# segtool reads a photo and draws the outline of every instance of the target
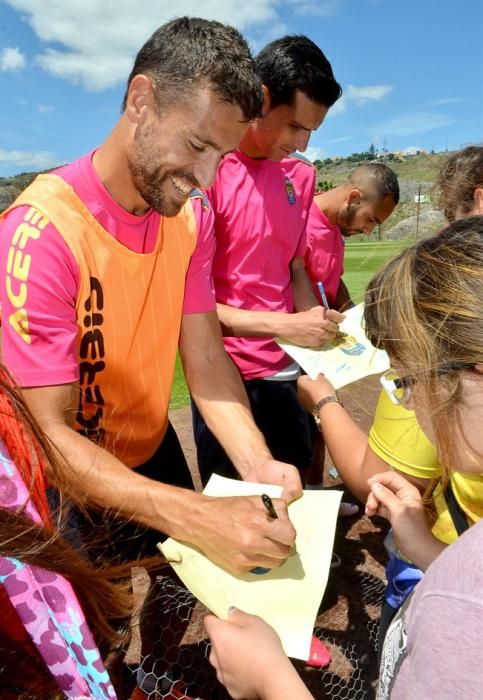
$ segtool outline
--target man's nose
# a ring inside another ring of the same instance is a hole
[[[304,152],[307,148],[310,137],[310,133],[303,131],[298,131],[296,139],[296,149],[300,152]]]
[[[194,168],[194,175],[200,187],[207,188],[211,186],[215,178],[220,159],[220,155],[211,149],[200,155],[200,157]]]

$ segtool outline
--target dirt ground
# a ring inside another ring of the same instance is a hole
[[[384,586],[384,570],[385,556],[382,542],[388,525],[380,519],[370,520],[364,515],[362,505],[358,516],[338,519],[334,549],[342,560],[341,566],[332,570],[316,622],[315,633],[330,649],[332,660],[327,670],[311,669],[299,661],[294,664],[316,699],[331,698],[335,700],[370,700],[375,697],[374,690],[377,678],[376,645],[379,607]],[[160,634],[166,636],[166,628],[176,641],[176,652],[163,652],[166,658],[160,663],[161,671],[155,674],[159,678],[164,672],[163,686],[166,690],[155,697],[209,700],[222,700],[228,697],[217,681],[206,659],[209,649],[203,633],[202,621],[205,611],[168,573],[167,578],[160,579],[157,610],[166,606],[170,611],[164,619],[159,618]],[[371,423],[380,386],[376,377],[370,377],[339,392],[342,401],[361,427],[367,431]],[[196,464],[196,454],[192,434],[190,408],[173,411],[170,417],[180,439],[198,488],[200,484]],[[324,481],[326,488],[344,488],[340,481],[329,473],[332,463],[327,457]],[[351,493],[345,492],[343,500],[357,502]],[[171,685],[171,678],[183,678]]]

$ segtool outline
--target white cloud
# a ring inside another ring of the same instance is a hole
[[[387,95],[393,91],[394,87],[391,85],[382,85],[356,86],[349,84],[344,90],[342,97],[336,102],[334,106],[330,109],[328,114],[332,116],[345,112],[352,105],[362,106],[370,102],[376,102],[380,101]]]
[[[414,154],[418,152],[425,152],[425,150],[427,150],[420,146],[408,146],[404,148],[403,147],[402,152],[406,154]]]
[[[349,84],[345,92],[347,99],[356,103],[357,104],[363,104],[372,101],[379,101],[393,90],[393,86],[389,85],[377,85],[361,87],[357,87]]]
[[[450,97],[446,98],[443,98],[437,99],[428,103],[428,106],[442,106],[452,104],[456,104],[461,103],[467,101],[466,99],[455,97]]]
[[[338,12],[342,0],[317,0],[317,2],[310,0],[290,0],[290,3],[297,14],[302,15],[315,15],[325,17],[331,16]]]
[[[37,109],[38,113],[42,114],[52,112],[55,108],[51,105],[39,104],[38,106],[37,104]]]
[[[428,112],[415,112],[401,115],[395,118],[385,120],[373,126],[374,139],[388,136],[399,137],[408,137],[423,134],[435,129],[444,127],[454,123],[456,120],[446,115]]]
[[[301,155],[306,158],[312,162],[318,159],[322,159],[326,157],[324,152],[321,148],[313,146],[309,146]]]
[[[34,152],[15,150],[10,150],[10,151],[0,148],[0,164],[30,168],[34,170],[42,170],[52,168],[59,164],[59,159],[53,152]]]
[[[0,54],[0,71],[21,71],[26,65],[26,59],[24,55],[18,47],[5,47]]]
[[[339,137],[332,139],[326,141],[327,144],[332,144],[336,143],[345,142],[353,139],[353,136],[343,136]]]
[[[91,90],[103,90],[125,81],[131,67],[133,57],[144,42],[157,27],[175,16],[194,15],[226,22],[255,37],[270,31],[275,26],[285,32],[280,15],[280,0],[205,0],[204,4],[196,0],[177,0],[176,4],[154,0],[143,0],[141,5],[130,0],[119,0],[115,3],[85,0],[5,0],[11,7],[22,13],[39,39],[47,45],[44,51],[36,57],[37,63],[47,72],[74,83],[79,83]],[[327,12],[338,4],[339,0],[324,0],[319,7]],[[306,12],[318,12],[319,2],[303,1]],[[294,9],[295,0],[286,0]]]

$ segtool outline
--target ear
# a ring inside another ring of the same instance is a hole
[[[477,187],[474,192],[474,207],[471,213],[474,215],[483,214],[483,187]]]
[[[270,92],[267,86],[263,85],[262,84],[263,98],[262,116],[266,116],[269,111],[270,111],[271,105],[271,99]]]
[[[352,188],[349,192],[347,198],[347,202],[349,206],[354,205],[358,206],[360,204],[361,200],[362,197],[361,192],[358,188]]]
[[[150,109],[154,109],[155,105],[155,100],[153,88],[151,81],[146,75],[138,74],[132,80],[129,86],[126,104],[125,114],[132,123],[139,124],[144,121]]]

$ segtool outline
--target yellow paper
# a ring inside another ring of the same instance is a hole
[[[363,303],[345,312],[345,318],[339,326],[341,332],[346,335],[324,343],[320,348],[307,348],[293,344],[281,338],[275,339],[281,348],[295,360],[313,380],[321,373],[325,375],[336,389],[340,388],[369,375],[386,371],[390,367],[388,355],[383,351],[376,349],[367,339],[363,326]]]
[[[170,561],[177,574],[192,593],[218,617],[226,619],[229,607],[234,606],[246,612],[260,616],[278,632],[287,656],[304,660],[308,659],[315,619],[328,581],[335,528],[342,491],[305,491],[301,499],[289,505],[289,516],[297,532],[296,544],[293,553],[282,566],[262,575],[253,574],[233,575],[212,562],[194,547],[169,539],[159,546],[166,558]],[[237,481],[213,475],[203,493],[213,496],[260,495],[265,492],[272,497],[279,497],[282,489],[276,486]]]

